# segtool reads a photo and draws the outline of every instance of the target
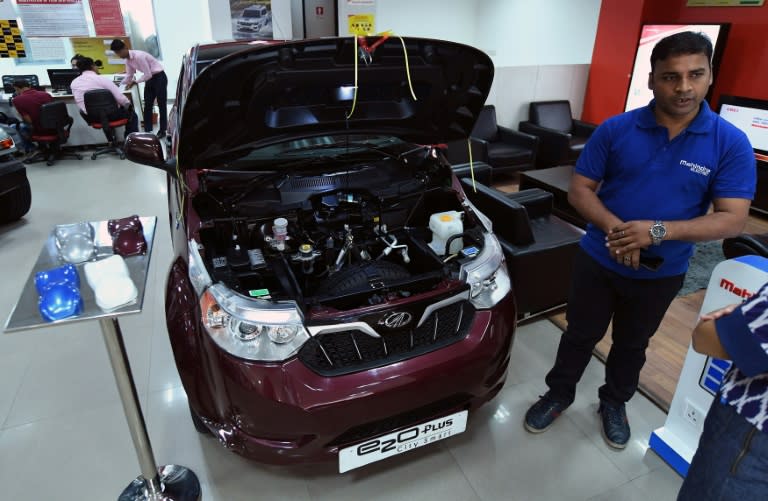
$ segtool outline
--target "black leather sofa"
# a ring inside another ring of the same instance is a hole
[[[530,317],[560,306],[567,302],[571,278],[572,260],[584,231],[552,215],[553,197],[551,193],[535,188],[513,193],[505,193],[478,183],[476,193],[473,189],[471,179],[461,178],[464,190],[471,202],[493,222],[493,230],[500,242],[504,251],[516,300],[519,318]]]
[[[736,237],[724,239],[722,245],[723,253],[727,259],[730,259],[746,255],[756,255],[768,258],[768,234],[749,234],[745,233]]]
[[[585,144],[597,126],[593,124],[574,119],[571,114],[570,102],[566,100],[532,102],[529,105],[529,120],[520,122],[519,127],[520,131],[539,137],[540,141],[539,154],[536,161],[536,168],[546,168],[559,165],[574,164],[583,150]]]

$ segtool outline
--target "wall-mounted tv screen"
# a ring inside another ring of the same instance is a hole
[[[728,95],[721,95],[718,112],[720,116],[732,123],[746,134],[753,148],[757,160],[768,163],[768,101]]]
[[[730,25],[726,23],[716,24],[644,24],[642,27],[635,58],[634,65],[626,100],[625,111],[638,108],[647,105],[653,97],[652,91],[648,87],[648,76],[651,70],[650,59],[651,53],[656,43],[667,36],[684,31],[702,32],[710,38],[713,44],[713,59],[712,64],[713,78],[717,75],[717,70],[724,49],[728,31]]]

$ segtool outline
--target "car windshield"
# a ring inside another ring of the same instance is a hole
[[[247,145],[219,153],[217,156],[230,160],[222,168],[237,170],[252,170],[264,168],[281,171],[289,170],[294,167],[309,167],[315,164],[319,165],[329,161],[340,163],[351,163],[380,160],[386,158],[395,158],[417,147],[392,136],[368,135],[327,135],[287,141],[258,148],[253,148]]]
[[[242,17],[253,18],[257,18],[262,16],[262,11],[260,10],[245,10]]]

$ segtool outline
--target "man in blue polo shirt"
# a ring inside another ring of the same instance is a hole
[[[768,283],[742,305],[732,305],[702,316],[693,334],[693,348],[700,353],[722,359],[733,360],[733,364],[708,412],[699,445],[679,494],[678,501],[687,501],[711,499],[726,500],[768,499]]]
[[[569,202],[589,223],[575,260],[567,311],[568,327],[560,341],[554,366],[545,378],[550,390],[526,412],[524,427],[532,433],[544,432],[573,401],[577,384],[590,359],[594,347],[604,335],[611,320],[613,344],[606,362],[605,383],[599,390],[602,433],[608,445],[618,449],[625,448],[631,433],[624,406],[636,391],[648,341],[656,331],[666,311],[682,285],[695,242],[719,239],[738,235],[744,227],[755,188],[755,158],[746,135],[711,111],[704,99],[712,80],[711,66],[712,44],[704,34],[683,31],[660,40],[652,51],[648,85],[655,97],[647,106],[607,119],[592,135],[578,161],[569,190]]]

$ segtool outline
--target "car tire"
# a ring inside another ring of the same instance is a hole
[[[31,206],[31,189],[28,179],[24,179],[16,188],[0,197],[0,222],[5,223],[15,221],[24,216],[29,210]]]
[[[361,264],[353,265],[346,268],[335,274],[321,285],[318,289],[318,295],[342,295],[347,292],[358,290],[369,284],[371,279],[375,277],[385,283],[409,278],[411,275],[405,268],[395,263],[384,261],[368,261]]]
[[[189,407],[191,419],[196,431],[201,434],[213,435],[212,434],[211,430],[206,426],[202,420],[196,413],[190,405]]]

